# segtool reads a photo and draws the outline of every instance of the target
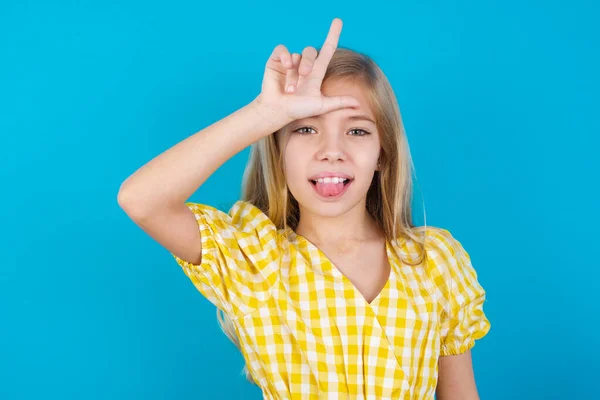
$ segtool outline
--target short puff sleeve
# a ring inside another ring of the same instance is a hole
[[[201,239],[201,261],[199,265],[188,262],[171,253],[195,286],[209,301],[232,317],[242,316],[252,311],[268,300],[279,275],[279,259],[278,232],[275,225],[264,213],[251,203],[239,200],[231,208],[228,214],[210,206],[191,202],[185,203],[195,215]]]
[[[459,241],[455,239],[449,231],[439,228],[434,228],[428,238],[433,251],[428,250],[428,267],[432,275],[437,292],[441,311],[441,356],[462,354],[470,349],[475,345],[475,341],[485,336],[488,332],[491,326],[483,310],[486,294],[484,290],[478,281],[476,272],[471,263],[470,257]]]

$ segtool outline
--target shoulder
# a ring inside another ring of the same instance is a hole
[[[471,264],[471,258],[459,240],[447,229],[434,226],[421,226],[412,228],[412,234],[416,239],[408,237],[399,239],[395,241],[395,245],[404,260],[411,265],[418,265],[439,284],[443,281],[455,279],[460,279],[465,276],[474,276],[475,272]]]
[[[237,224],[246,229],[254,229],[265,228],[274,229],[275,225],[263,211],[253,204],[247,201],[239,200],[230,208],[229,213],[233,223]]]
[[[449,230],[440,227],[430,226],[418,226],[411,229],[412,238],[408,234],[404,234],[392,242],[393,246],[410,260],[414,261],[418,259],[425,249],[427,259],[432,260],[446,259],[447,262],[450,257],[455,257],[464,250],[461,243],[455,238]]]
[[[435,257],[440,257],[449,261],[450,258],[455,258],[464,256],[466,253],[461,243],[449,230],[438,227],[427,227],[427,232],[425,246],[428,252],[428,255],[433,255]]]
[[[217,207],[204,204],[192,202],[187,202],[186,204],[199,220],[202,219],[210,221],[211,224],[219,228],[233,228],[241,232],[245,231],[252,232],[258,229],[271,228],[275,227],[273,223],[263,211],[250,202],[242,200],[238,200],[230,207],[228,213]]]
[[[475,293],[483,292],[478,282],[478,278],[477,273],[472,264],[470,255],[465,249],[460,241],[449,230],[436,227],[428,227],[427,232],[427,240],[425,246],[427,253],[427,264],[426,268],[429,276],[433,277],[435,284],[443,291],[449,291],[454,293],[458,300],[463,299]]]

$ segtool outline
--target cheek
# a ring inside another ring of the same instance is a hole
[[[356,165],[361,169],[369,170],[371,169],[375,169],[377,165],[381,150],[378,143],[365,143],[361,146],[357,146],[354,153],[353,159]]]
[[[310,152],[310,150],[306,145],[306,143],[304,143],[296,137],[292,137],[286,142],[286,146],[284,150],[284,163],[286,170],[292,173],[298,173],[297,169],[306,167],[307,161],[307,156]]]
[[[298,151],[294,151],[293,146],[286,149],[284,156],[284,172],[288,186],[294,187],[304,175],[306,169],[305,162]]]

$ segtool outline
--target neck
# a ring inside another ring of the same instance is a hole
[[[311,242],[318,246],[328,247],[333,246],[335,247],[375,240],[379,240],[383,237],[383,233],[374,218],[367,212],[365,204],[361,203],[356,206],[344,214],[333,217],[325,217],[312,213],[304,208],[300,207],[300,220],[295,230],[297,234],[303,236]]]

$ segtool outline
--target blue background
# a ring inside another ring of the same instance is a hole
[[[279,42],[298,52],[306,45],[320,46],[334,16],[345,21],[340,45],[369,53],[386,72],[398,96],[416,167],[418,186],[414,202],[416,222],[423,223],[423,201],[428,224],[449,229],[468,251],[489,297],[485,307],[493,329],[472,351],[481,399],[587,399],[597,395],[598,357],[599,202],[598,189],[600,31],[598,5],[591,1],[511,1],[505,1],[299,2],[209,2],[109,1],[3,1],[0,5],[0,173],[2,193],[0,203],[0,399],[260,399],[260,390],[241,378],[242,357],[217,326],[214,307],[198,293],[169,254],[127,218],[116,202],[120,183],[136,169],[172,145],[248,103],[259,93],[265,60]],[[227,209],[238,197],[247,150],[230,159],[191,199]]]

